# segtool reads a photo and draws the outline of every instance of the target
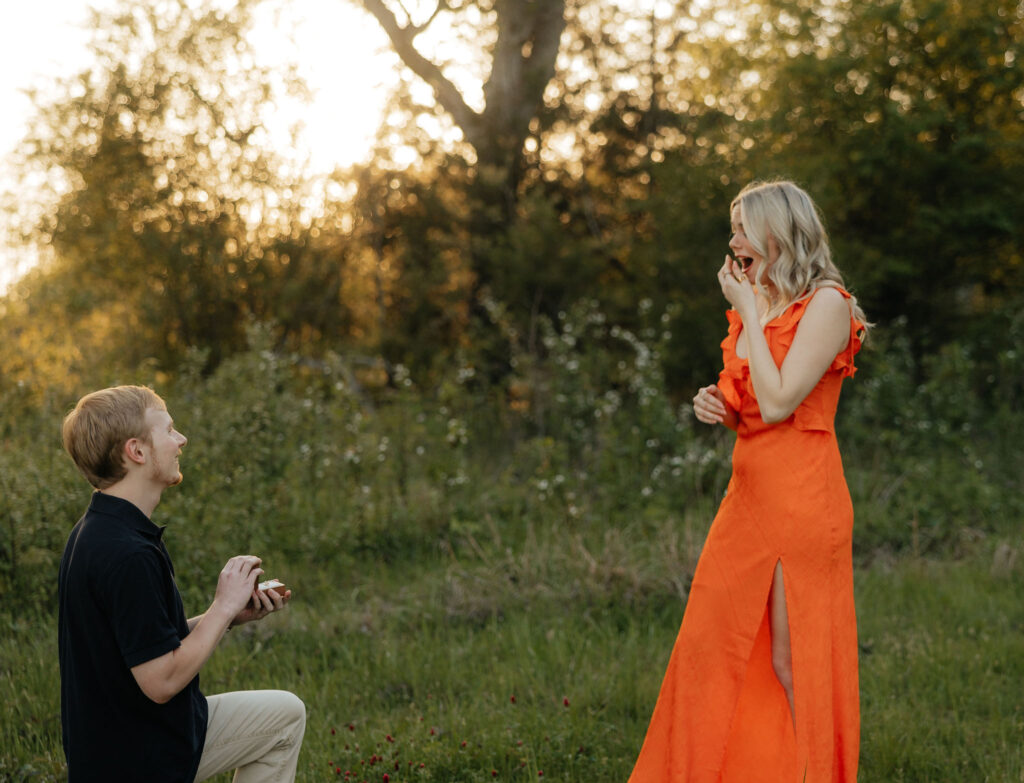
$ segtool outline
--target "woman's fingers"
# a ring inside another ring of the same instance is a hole
[[[699,421],[711,424],[723,422],[726,411],[724,403],[719,399],[717,386],[702,387],[693,400],[694,411]]]

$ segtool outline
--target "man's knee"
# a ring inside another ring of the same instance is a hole
[[[303,736],[306,720],[306,711],[304,703],[299,697],[289,691],[274,691],[277,710],[287,724],[295,727],[295,731],[298,738]]]

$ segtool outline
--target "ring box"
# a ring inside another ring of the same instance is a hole
[[[259,591],[265,591],[272,588],[280,597],[284,598],[287,589],[284,583],[276,579],[272,579],[267,581],[261,582],[257,586]]]

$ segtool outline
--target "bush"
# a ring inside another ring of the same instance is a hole
[[[545,562],[566,595],[582,580],[601,593],[593,571],[606,552],[617,551],[622,564],[607,563],[603,580],[619,581],[644,601],[677,596],[728,478],[730,436],[719,428],[695,427],[688,405],[674,406],[661,373],[670,317],[641,306],[640,334],[609,325],[593,303],[584,302],[552,321],[540,320],[537,345],[530,350],[513,334],[508,335],[514,377],[493,385],[478,376],[468,356],[435,390],[420,389],[402,367],[360,375],[352,358],[334,355],[315,361],[275,352],[270,329],[251,328],[248,348],[204,377],[205,356],[193,355],[178,376],[157,386],[189,441],[182,460],[186,485],[166,493],[158,517],[169,523],[179,580],[189,601],[209,600],[220,565],[231,555],[247,551],[261,554],[272,574],[333,582],[343,575],[353,580],[372,563],[393,564],[471,553],[521,572],[524,551]],[[899,328],[875,335],[875,346],[861,355],[861,371],[845,390],[838,427],[856,513],[855,545],[859,558],[871,558],[877,551],[956,554],[991,533],[1010,530],[1021,514],[1019,441],[1022,416],[1009,406],[994,410],[982,401],[974,384],[978,364],[967,348],[953,345],[925,363],[923,380]],[[54,608],[56,566],[66,535],[86,504],[89,491],[59,446],[59,422],[74,400],[26,395],[18,388],[6,390],[0,465],[0,598],[17,594],[16,611]],[[676,530],[680,566],[665,581],[644,569],[642,558],[659,556],[648,540]],[[1020,359],[1009,350],[999,358],[1007,372],[1020,372]],[[130,382],[153,382],[156,374],[144,368]],[[591,571],[571,565],[591,557]],[[522,591],[531,575],[517,576]],[[628,529],[631,540],[614,539]]]

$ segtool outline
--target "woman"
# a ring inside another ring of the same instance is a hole
[[[736,430],[732,477],[698,563],[683,621],[631,783],[782,783],[853,783],[856,778],[859,736],[856,622],[853,595],[851,543],[853,512],[832,424],[843,378],[854,375],[854,358],[868,323],[832,261],[825,232],[810,196],[791,182],[754,183],[743,189],[731,205],[732,239],[718,279],[730,308],[728,335],[722,343],[724,364],[718,384],[700,388],[693,402],[697,420]]]

